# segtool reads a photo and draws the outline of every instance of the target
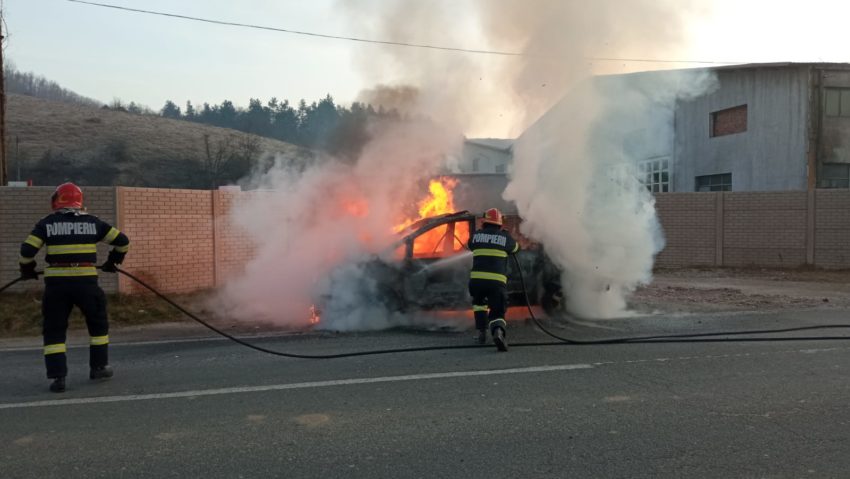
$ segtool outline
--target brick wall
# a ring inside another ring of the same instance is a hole
[[[747,105],[740,106],[715,112],[712,113],[712,136],[714,137],[744,132],[747,131]]]
[[[738,266],[755,265],[773,267],[796,267],[806,264],[807,192],[739,192],[741,193],[723,193],[724,212],[722,265],[727,266]]]
[[[793,267],[809,264],[826,268],[850,268],[850,190],[817,190],[778,192],[669,193],[656,195],[656,207],[666,238],[666,248],[659,254],[656,265],[663,267],[706,266],[762,266]],[[98,187],[83,189],[89,211],[116,226],[130,236],[132,244],[124,267],[165,293],[186,292],[215,287],[241,272],[254,251],[249,234],[230,221],[228,213],[232,207],[264,192],[241,192]],[[0,285],[16,278],[19,247],[37,221],[49,212],[50,187],[0,188]],[[143,290],[129,279],[101,273],[101,282],[105,290],[132,293]],[[40,282],[18,283],[13,289],[40,288]],[[106,258],[107,245],[98,247],[100,262]],[[44,266],[43,251],[36,259]]]
[[[815,264],[828,268],[850,268],[850,194],[843,190],[817,190],[815,196],[815,221],[814,252]]]
[[[232,222],[228,213],[234,207],[259,195],[268,194],[261,192],[235,192],[220,190],[214,192],[214,212],[216,225],[215,246],[215,261],[216,281],[217,285],[223,284],[227,279],[238,275],[244,271],[245,264],[254,256],[254,245],[247,231]]]
[[[198,190],[134,188],[118,187],[117,192],[117,203],[119,215],[119,228],[130,237],[131,245],[124,267],[160,291],[172,293],[190,292],[215,286],[214,247],[213,192]],[[119,279],[120,292],[135,292],[144,291],[140,285],[122,275]]]
[[[667,247],[659,254],[656,264],[663,267],[701,266],[729,266],[797,267],[807,265],[833,269],[850,267],[850,190],[816,190],[814,191],[685,193],[669,193],[656,196],[656,206],[667,240]]]
[[[658,256],[656,262],[659,266],[672,267],[687,265],[714,265],[716,261],[716,252],[717,230],[716,219],[718,207],[715,195],[703,193],[667,193],[656,196],[656,209],[665,234],[666,246]]]

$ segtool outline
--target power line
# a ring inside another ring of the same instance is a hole
[[[125,11],[220,25],[254,29],[322,38],[355,42],[437,50],[466,53],[506,56],[517,56],[545,58],[545,56],[530,53],[473,49],[382,40],[380,40],[325,34],[273,27],[211,19],[171,13],[147,10],[82,0],[66,0],[69,2]],[[631,58],[596,57],[585,57],[584,60],[595,61],[661,63],[700,64],[724,64],[744,63],[737,61],[714,61],[690,60]]]
[[[255,29],[331,39],[368,43],[451,51],[469,53],[487,54],[507,56],[523,56],[524,53],[469,49],[422,44],[378,40],[316,33],[280,28],[210,19],[170,13],[131,8],[115,5],[78,0],[66,0],[73,3],[77,3],[120,10],[201,22],[222,25]]]

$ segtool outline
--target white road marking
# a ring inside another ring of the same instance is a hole
[[[159,393],[135,395],[95,397],[60,400],[51,400],[0,404],[0,409],[15,409],[39,407],[74,405],[180,398],[259,392],[368,384],[438,379],[513,374],[522,374],[585,369],[590,369],[595,366],[588,364],[567,364],[559,365],[491,370],[465,371],[409,375],[367,378],[347,379],[259,386],[237,387],[165,393]]]

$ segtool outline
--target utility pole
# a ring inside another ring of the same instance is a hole
[[[5,37],[2,28],[4,21],[2,6],[0,3],[0,186],[8,186],[7,158],[6,151],[6,102],[5,79],[5,72],[3,56],[3,41]]]

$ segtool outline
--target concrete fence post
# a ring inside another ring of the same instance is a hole
[[[119,230],[126,233],[125,229],[126,229],[124,213],[124,206],[123,202],[124,198],[124,188],[117,186],[113,188],[114,202],[115,227]],[[117,281],[116,292],[119,294],[123,294],[128,292],[127,283],[127,279],[122,275],[118,275]],[[132,244],[133,239],[131,238],[131,243],[130,248],[132,249],[133,245]]]
[[[717,192],[715,195],[715,266],[722,267],[724,263],[724,192]]]
[[[806,234],[805,232],[806,242],[806,265],[815,265],[815,239],[816,217],[816,194],[815,190],[811,189],[807,193]]]
[[[219,287],[219,277],[218,273],[219,269],[219,264],[221,256],[221,246],[219,238],[219,232],[220,224],[219,217],[221,213],[221,191],[217,190],[211,190],[212,208],[212,251],[213,255],[212,262],[213,287]]]

